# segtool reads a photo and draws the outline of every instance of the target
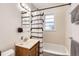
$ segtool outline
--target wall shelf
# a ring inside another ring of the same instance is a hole
[[[31,25],[37,25],[42,24],[44,23],[34,23]]]
[[[31,30],[34,29],[42,29],[43,31],[43,28],[41,27],[37,27],[35,28],[31,28]]]
[[[29,18],[31,16],[21,16],[21,18]]]
[[[36,19],[31,21],[37,21],[42,20],[43,22],[43,19]]]
[[[32,15],[32,17],[43,16],[44,14],[43,12],[42,14]]]
[[[30,37],[32,38],[33,37],[38,38],[42,38],[44,37],[33,36]]]
[[[24,25],[31,25],[29,24],[21,24]]]
[[[30,32],[33,33],[39,33],[37,34],[42,33],[44,32],[42,32]]]

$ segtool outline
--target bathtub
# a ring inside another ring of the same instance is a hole
[[[46,56],[68,56],[69,55],[67,50],[66,47],[65,47],[61,45],[54,44],[48,43],[43,43],[43,55]]]

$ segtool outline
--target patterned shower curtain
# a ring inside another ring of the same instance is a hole
[[[43,12],[37,11],[36,12],[32,12],[32,16],[31,25],[31,39],[36,39],[40,41],[40,55],[42,55],[43,51],[43,25],[44,15],[43,17],[44,13]]]

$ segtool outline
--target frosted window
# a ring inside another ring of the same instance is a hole
[[[54,15],[50,14],[51,15],[46,15],[45,17],[44,26],[44,30],[47,31],[55,31],[55,22]]]

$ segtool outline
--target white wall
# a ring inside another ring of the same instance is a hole
[[[20,12],[17,7],[17,4],[13,3],[0,3],[0,50],[3,51],[9,49],[9,48],[13,48],[15,39],[16,41],[21,40],[19,38],[21,37],[18,35],[21,35],[17,33],[17,29],[21,24],[21,17]]]
[[[55,20],[56,24],[55,22],[56,26],[56,31],[52,32],[44,32],[44,42],[51,43],[55,44],[54,43],[56,44],[65,45],[65,16],[66,12],[65,14],[66,10],[66,7],[64,6],[65,7],[60,7],[47,10],[44,11],[45,14],[53,14],[55,16]]]
[[[72,27],[71,20],[71,6],[69,5],[70,6],[66,6],[66,10],[65,23],[65,37],[66,37],[65,41],[65,45],[68,50],[69,56],[70,54],[71,41],[70,37],[72,37],[72,29],[71,25]]]

